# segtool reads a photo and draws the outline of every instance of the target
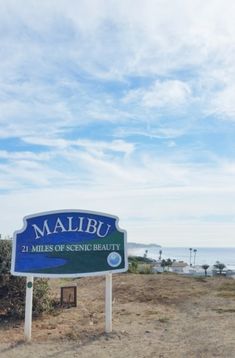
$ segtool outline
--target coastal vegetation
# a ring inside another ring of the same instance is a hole
[[[145,254],[142,258],[142,256],[130,256],[128,257],[129,267],[128,272],[132,273],[136,273],[147,274],[153,273],[153,267],[155,260],[151,259],[147,257],[146,252]]]
[[[201,266],[203,267],[201,268],[203,268],[205,272],[205,276],[207,276],[207,271],[209,267],[209,265],[205,264]]]
[[[159,256],[157,260],[153,259],[149,256],[149,250],[145,249],[142,256],[132,256],[134,255],[128,257],[129,265],[129,273],[155,273],[168,272],[170,271],[182,274],[198,276],[202,275],[202,268],[204,271],[204,277],[220,275],[231,276],[234,274],[233,270],[225,270],[226,266],[223,262],[218,261],[213,265],[206,264],[200,265],[195,266],[195,260],[196,254],[198,250],[194,249],[190,249],[190,263],[188,264],[183,261],[177,261],[176,259],[166,258],[168,259],[162,258],[162,249],[159,250]],[[192,252],[194,254],[193,261],[192,265]],[[208,270],[210,267],[210,271]]]
[[[129,267],[129,272],[132,273],[143,273],[147,274],[154,273],[154,265],[156,264],[156,260],[147,257],[148,252],[147,251],[149,250],[145,250],[144,256],[130,256],[128,257]],[[163,269],[163,272],[168,271],[169,271],[170,266],[172,265],[174,261],[169,258],[166,260],[164,259],[160,260],[160,265]]]
[[[169,267],[172,266],[173,262],[169,257],[167,260],[163,259],[162,261],[161,259],[161,266],[163,269],[164,272],[166,268],[167,268],[169,272]]]
[[[214,268],[217,270],[219,270],[219,273],[221,276],[224,269],[225,267],[226,269],[226,265],[218,261],[214,264]]]

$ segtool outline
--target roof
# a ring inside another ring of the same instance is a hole
[[[171,266],[171,267],[175,268],[173,267],[183,267],[181,268],[188,266],[188,264],[182,261],[178,261],[180,262],[173,262]]]

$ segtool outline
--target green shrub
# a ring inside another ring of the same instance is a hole
[[[0,284],[1,286],[3,279],[4,281],[4,276],[5,274],[9,274],[10,270],[11,262],[11,241],[7,240],[0,240]]]
[[[138,261],[136,260],[134,260],[129,263],[129,267],[128,272],[133,273],[137,273],[138,269]]]
[[[16,318],[22,318],[24,315],[25,304],[26,282],[26,277],[14,276],[10,275],[11,257],[11,241],[7,240],[0,240],[0,314],[1,314]],[[34,284],[33,307],[33,314],[38,315],[44,312],[48,312],[52,307],[52,303],[53,303],[51,298],[47,279],[35,279]]]
[[[128,259],[129,262],[136,261],[139,263],[147,263],[151,264],[155,261],[153,259],[145,257],[139,256],[129,256]]]
[[[142,274],[153,274],[153,270],[152,265],[146,264],[142,264],[139,268],[139,273]]]

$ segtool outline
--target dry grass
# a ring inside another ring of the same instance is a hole
[[[228,281],[221,284],[218,288],[218,295],[221,297],[228,297],[226,298],[232,297],[230,298],[235,298],[235,280],[231,280],[233,281]]]
[[[54,356],[61,358],[65,356],[64,350],[72,349],[68,356],[88,358],[93,356],[118,358],[123,355],[147,358],[160,356],[165,358],[172,357],[176,358],[193,357],[235,357],[234,335],[235,325],[234,315],[235,311],[235,281],[221,277],[197,279],[173,274],[151,275],[124,274],[113,276],[113,333],[109,335],[104,335],[104,301],[105,281],[103,277],[84,278],[77,280],[51,280],[51,285],[55,296],[59,299],[61,285],[78,284],[78,307],[55,311],[54,315],[46,316],[33,322],[33,343],[29,346],[19,345],[23,337],[23,322],[1,322],[0,337],[0,357],[41,357]],[[40,344],[40,355],[36,348],[36,344]],[[120,356],[120,342],[123,350]],[[12,348],[12,344],[17,345]]]

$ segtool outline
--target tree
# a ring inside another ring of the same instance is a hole
[[[161,260],[162,252],[161,248],[159,251],[159,260]]]
[[[192,261],[191,263],[192,255],[192,248],[189,248],[190,256],[190,266],[192,266]]]
[[[171,266],[173,262],[172,261],[169,257],[166,262],[166,266],[168,267],[168,272],[169,270],[170,265]]]
[[[196,257],[197,249],[195,249],[193,250],[194,254],[194,265],[195,267]]]
[[[201,268],[203,268],[205,272],[205,276],[207,276],[207,271],[209,267],[209,265],[205,264],[201,266],[203,267]]]
[[[148,250],[146,250],[145,249],[144,258],[147,258],[148,252]]]
[[[2,280],[4,279],[3,275],[7,274],[10,272],[11,260],[11,241],[5,240],[0,240],[0,285]]]
[[[163,269],[164,272],[165,270],[166,265],[166,261],[164,258],[161,262],[161,266]]]
[[[168,267],[168,272],[169,270],[169,268],[172,264],[173,263],[171,259],[169,257],[166,261],[164,258],[161,262],[161,268],[162,266],[164,271],[165,271],[165,267]]]
[[[221,263],[218,261],[216,261],[215,265],[214,263],[214,268],[218,270],[219,270],[219,274],[222,275],[222,273],[223,269],[227,266],[225,264]]]

